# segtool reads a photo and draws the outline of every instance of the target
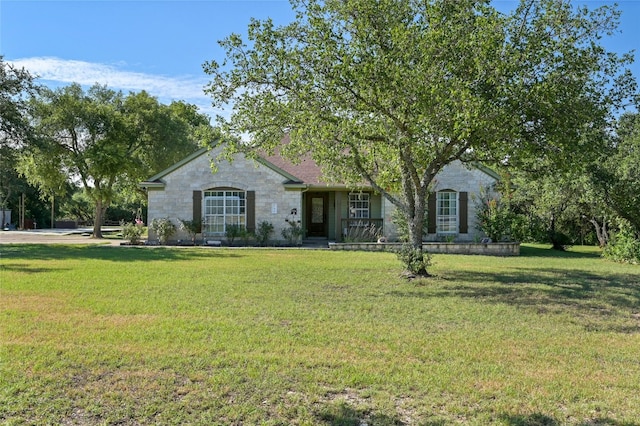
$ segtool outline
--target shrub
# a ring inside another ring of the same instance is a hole
[[[169,218],[154,218],[149,225],[149,229],[157,235],[159,240],[161,244],[166,244],[171,236],[177,231],[176,227],[173,223]]]
[[[382,235],[382,230],[373,223],[368,224],[370,225],[360,226],[348,226],[347,233],[344,238],[345,242],[368,242],[377,241]]]
[[[300,221],[291,220],[287,219],[286,222],[288,223],[289,227],[282,229],[281,234],[290,245],[297,245],[301,244],[303,235],[304,235],[304,230],[302,229]]]
[[[622,223],[617,233],[613,233],[610,241],[603,251],[603,256],[616,262],[637,264],[640,263],[640,241],[637,237],[628,223]]]
[[[456,242],[455,241],[457,237],[457,234],[441,234],[443,235],[439,235],[439,240],[443,242],[450,243]]]
[[[120,224],[122,228],[122,235],[125,240],[129,241],[130,244],[136,244],[140,243],[142,234],[144,233],[144,227],[141,222],[139,223],[134,223],[121,221]]]
[[[267,245],[274,230],[274,225],[267,221],[263,221],[258,224],[255,235],[258,244],[262,246],[266,246]]]
[[[510,233],[510,227],[512,219],[512,215],[507,205],[500,200],[500,198],[490,195],[488,189],[484,189],[480,191],[479,199],[476,205],[477,229],[486,234],[492,241],[496,242],[500,241]]]
[[[202,220],[189,220],[177,219],[180,223],[180,229],[188,233],[193,243],[195,244],[196,237],[198,233],[202,232]]]
[[[255,238],[255,233],[243,227],[240,232],[239,238],[241,239],[244,246],[248,246],[253,238]]]
[[[431,265],[431,255],[420,248],[407,244],[403,244],[401,248],[397,252],[397,257],[405,266],[407,271],[415,275],[428,276],[427,268]]]
[[[227,225],[225,231],[225,237],[226,237],[229,244],[229,245],[233,245],[234,240],[242,235],[244,227],[240,225]]]

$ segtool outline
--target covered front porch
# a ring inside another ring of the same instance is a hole
[[[372,192],[328,189],[326,190],[310,190],[303,193],[302,203],[303,211],[301,217],[303,227],[306,231],[305,238],[340,242],[349,241],[375,241],[381,236],[385,235],[385,204],[381,196]]]

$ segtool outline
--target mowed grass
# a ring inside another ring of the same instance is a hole
[[[640,425],[640,267],[607,262],[592,248],[578,248],[568,253],[557,253],[540,246],[523,247],[520,258],[434,255],[433,279],[407,281],[400,277],[401,267],[394,254],[295,250],[245,250],[193,248],[12,245],[0,247],[0,324],[1,330],[0,391],[0,421],[6,424],[127,424],[404,425],[492,424],[513,425]]]

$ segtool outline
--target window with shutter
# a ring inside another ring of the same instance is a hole
[[[446,190],[437,192],[436,199],[436,230],[437,234],[456,234],[459,232],[458,223],[458,193],[454,191]]]
[[[203,228],[206,233],[212,235],[224,235],[229,226],[234,225],[246,228],[247,202],[246,191],[228,190],[210,190],[204,192],[204,199]]]

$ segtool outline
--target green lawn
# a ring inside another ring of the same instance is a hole
[[[5,424],[211,424],[400,425],[496,424],[511,425],[640,425],[640,267],[606,262],[593,248],[578,248],[568,253],[556,253],[539,246],[523,247],[520,258],[434,255],[433,279],[408,281],[400,277],[400,264],[392,253],[194,248],[12,245],[0,247],[0,421]]]

